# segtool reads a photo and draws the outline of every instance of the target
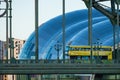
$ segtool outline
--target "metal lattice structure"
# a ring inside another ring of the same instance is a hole
[[[111,21],[115,28],[120,28],[118,27],[119,25],[119,2],[112,0],[83,0],[88,8],[88,13],[89,17],[88,19],[89,23],[88,24],[89,34],[88,38],[89,38],[88,42],[91,47],[91,54],[90,63],[84,64],[86,63],[81,64],[75,63],[71,63],[70,61],[66,62],[65,57],[65,0],[63,0],[63,12],[62,23],[63,31],[62,29],[63,38],[62,42],[63,48],[63,60],[62,60],[58,63],[55,62],[58,60],[53,61],[49,60],[50,61],[44,60],[38,60],[38,25],[38,0],[35,0],[35,28],[36,36],[35,40],[36,46],[35,53],[36,51],[36,56],[35,60],[31,61],[32,60],[23,60],[25,61],[19,60],[15,60],[13,56],[14,56],[12,50],[13,50],[12,35],[12,0],[5,0],[2,2],[6,2],[9,7],[6,7],[5,11],[1,16],[2,18],[5,14],[6,16],[6,33],[7,49],[8,47],[8,19],[10,19],[9,28],[10,26],[10,50],[11,58],[10,60],[2,61],[0,63],[0,73],[3,74],[28,74],[26,73],[35,74],[54,74],[57,72],[60,74],[69,73],[73,73],[71,74],[78,73],[96,73],[111,74],[113,73],[118,74],[120,73],[119,54],[119,45],[118,47],[118,51],[113,54],[117,54],[118,57],[115,60],[115,61],[113,59],[112,63],[106,64],[100,64],[94,63],[94,61],[92,59],[92,16],[92,7],[96,8],[98,10],[108,17]],[[108,10],[102,7],[104,6],[98,3],[100,2],[103,2],[106,1],[110,1],[111,3],[111,11]],[[119,32],[114,29],[114,47],[115,45],[116,40],[119,40]],[[117,4],[117,9],[116,11],[115,4]],[[8,11],[10,11],[9,14],[8,16]],[[115,62],[116,60],[117,62],[116,64]],[[33,70],[31,73],[31,69]],[[24,69],[24,73],[23,71]]]

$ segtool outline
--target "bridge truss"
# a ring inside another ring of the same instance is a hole
[[[116,74],[120,74],[119,54],[119,52],[118,54],[119,48],[118,46],[118,51],[113,54],[119,57],[115,57],[115,61],[111,62],[113,63],[106,64],[98,63],[94,63],[92,59],[92,16],[92,7],[96,8],[98,10],[108,17],[111,21],[114,27],[118,29],[119,23],[119,2],[120,4],[119,0],[83,0],[88,8],[88,12],[89,16],[88,21],[89,21],[88,25],[89,23],[89,41],[88,39],[89,44],[91,47],[91,56],[90,63],[73,63],[68,61],[66,64],[65,55],[65,0],[63,0],[63,24],[62,22],[63,28],[63,60],[59,62],[58,63],[56,59],[55,61],[49,60],[50,61],[44,60],[39,60],[38,57],[38,22],[38,0],[35,0],[35,24],[36,42],[36,59],[34,60],[15,60],[13,56],[13,55],[12,51],[13,47],[11,43],[10,48],[11,59],[9,60],[7,59],[6,61],[2,60],[0,62],[0,74],[35,74],[57,74],[55,73],[64,74],[68,74],[82,73],[86,74],[90,73],[97,74]],[[12,7],[11,4],[12,0],[4,0],[2,1],[7,3],[7,4],[6,8],[5,13],[0,16],[2,17],[6,17],[6,21],[9,17],[10,19],[10,32],[12,31],[12,21],[11,14],[12,16],[11,7]],[[100,2],[104,2],[106,1],[110,1],[111,3],[111,11],[107,10],[104,6],[100,4]],[[114,47],[116,43],[116,40],[119,40],[119,34],[118,30],[114,29]],[[7,34],[6,33],[7,47],[8,49],[8,30],[6,30]],[[12,39],[12,33],[10,33],[10,38]],[[10,11],[10,15],[8,15],[7,11]],[[7,24],[6,27],[8,27],[8,22],[5,24]],[[117,5],[117,9],[116,10],[115,5]],[[9,7],[7,6],[10,5]],[[2,2],[1,0],[0,2]],[[11,42],[12,44],[12,41]]]

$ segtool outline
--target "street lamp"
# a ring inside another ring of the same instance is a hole
[[[95,62],[100,63],[100,58],[99,51],[100,51],[102,47],[102,43],[99,42],[99,39],[97,39],[97,42],[95,44],[95,51],[98,51],[95,53],[97,53],[96,57],[97,55],[97,61]]]
[[[57,52],[57,60],[59,63],[59,51],[61,50],[62,46],[58,40],[57,42],[54,46],[54,47]]]

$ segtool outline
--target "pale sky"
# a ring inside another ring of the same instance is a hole
[[[12,8],[13,6],[12,13],[13,13],[12,16],[12,23],[13,21],[12,25],[13,29],[12,34],[14,35],[11,35],[15,38],[21,39],[25,39],[26,40],[35,29],[34,18],[34,2],[36,1],[32,0],[13,0]],[[46,22],[47,21],[57,16],[62,14],[62,0],[39,0],[39,25]],[[86,7],[82,0],[66,0],[66,12],[69,12],[82,9],[86,8]],[[5,42],[6,38],[6,34],[5,29],[6,29],[5,22],[5,18],[0,18],[0,40],[4,40]]]

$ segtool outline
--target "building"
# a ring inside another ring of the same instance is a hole
[[[6,52],[5,41],[1,41],[0,39],[0,60],[3,60],[5,56]]]
[[[14,55],[14,58],[17,59],[18,59],[18,55],[19,55],[21,48],[22,50],[23,45],[25,42],[25,40],[18,39],[14,38],[12,38],[12,40],[14,44],[14,51],[13,49],[14,53],[13,51]],[[6,42],[5,41],[1,41],[0,39],[0,60],[6,59]],[[16,75],[0,75],[0,80],[16,80]],[[8,59],[10,59],[10,48],[8,48]]]
[[[9,46],[8,51],[9,55],[8,53],[8,59],[10,59],[10,57],[15,57],[13,58],[18,59],[18,56],[22,47],[23,47],[23,45],[25,42],[25,40],[15,39],[17,38],[13,38],[10,40],[9,38]]]
[[[5,41],[1,41],[0,39],[0,60],[2,60],[6,59],[6,42]],[[0,75],[0,80],[7,80],[8,78],[8,76],[6,75]]]
[[[39,59],[56,59],[57,55],[54,53],[57,53],[54,46],[56,45],[58,41],[62,44],[62,15],[60,15],[48,21],[41,25],[40,24],[39,31]],[[70,43],[72,44],[70,45],[88,45],[88,9],[82,9],[84,10],[79,10],[68,13],[67,12],[65,18],[66,18],[65,35],[65,43],[66,45]],[[94,9],[92,11],[92,26],[93,28],[92,35],[93,33],[92,38],[93,44],[97,42],[98,38],[99,40],[99,42],[102,43],[103,47],[104,45],[109,46],[113,46],[113,27],[109,19],[98,11]],[[24,46],[22,51],[19,57],[25,59],[31,59],[34,55],[35,57],[35,33],[34,31],[26,41],[25,46]],[[61,51],[59,55],[61,59],[62,57],[62,49],[59,51]]]
[[[22,48],[25,42],[25,40],[24,40],[13,38],[12,40],[14,44],[14,58],[17,59],[18,59],[18,54],[19,56],[20,51]]]

